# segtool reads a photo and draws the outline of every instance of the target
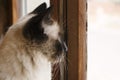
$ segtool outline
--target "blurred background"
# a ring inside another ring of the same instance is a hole
[[[87,80],[120,80],[120,0],[88,0],[88,13],[87,11],[88,17],[88,52],[88,65]]]
[[[28,13],[32,11],[38,6],[44,2],[48,3],[47,4],[47,8],[50,4],[50,0],[16,0],[17,2],[17,6],[19,9],[18,8],[19,16],[19,17],[23,16]]]

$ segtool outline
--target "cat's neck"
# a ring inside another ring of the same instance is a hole
[[[52,66],[51,66],[51,63],[43,55],[34,55],[33,61],[35,62],[32,65],[30,63],[29,66],[26,64],[23,65],[26,66],[26,67],[29,70],[30,73],[32,73],[32,75],[30,77],[32,77],[32,78],[30,78],[29,80],[52,80]],[[37,54],[42,54],[38,52]],[[29,61],[25,63],[28,63]],[[27,61],[25,60],[25,61]],[[36,53],[35,53],[36,54]],[[32,62],[31,63],[32,63]],[[31,65],[31,66],[30,66]]]
[[[36,56],[35,60],[36,58],[36,63],[37,67],[35,71],[36,73],[37,78],[38,76],[38,80],[53,80],[51,79],[52,75],[52,68],[51,64],[45,57],[41,56]],[[34,80],[36,79],[32,79],[30,80]]]

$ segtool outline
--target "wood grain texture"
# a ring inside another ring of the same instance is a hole
[[[67,3],[67,24],[68,38],[68,80],[78,80],[78,75],[79,77],[78,70],[79,69],[78,66],[79,68],[78,63],[78,44],[79,46],[78,40],[79,36],[78,38],[78,0],[68,0]]]
[[[67,3],[67,18],[68,34],[68,60],[69,58],[68,67],[68,80],[86,80],[86,0],[68,0]]]
[[[78,50],[79,54],[78,52],[79,60],[79,64],[78,62],[79,66],[78,64],[79,67],[79,71],[78,69],[79,73],[78,71],[79,77],[78,76],[79,79],[77,80],[86,80],[86,74],[87,70],[86,72],[87,68],[87,43],[86,45],[87,41],[86,43],[87,38],[86,40],[87,34],[86,32],[87,28],[87,24],[86,26],[87,22],[87,9],[86,11],[87,7],[86,9],[87,5],[87,1],[85,0],[78,0],[79,2],[78,1],[79,5],[78,8],[79,6],[78,13],[79,11],[78,15],[79,13],[78,20],[79,21],[78,24],[79,25],[78,28],[79,32],[78,30],[79,34],[78,32],[79,38],[79,44],[78,48],[79,52]]]
[[[12,23],[15,23],[17,21],[18,17],[18,9],[17,4],[17,0],[12,0]]]
[[[50,0],[50,4],[54,6],[53,12],[52,15],[53,13],[52,17],[56,20],[58,21],[59,19],[59,1],[61,0]]]

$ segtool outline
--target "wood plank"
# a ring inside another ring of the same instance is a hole
[[[52,17],[56,20],[58,21],[59,19],[59,0],[50,0],[50,4],[54,6],[53,12],[52,15],[53,13]]]
[[[17,21],[18,17],[18,9],[17,4],[17,0],[12,0],[12,23],[15,23]]]
[[[78,69],[79,73],[78,71],[79,77],[78,76],[79,79],[77,80],[86,80],[86,74],[87,70],[86,72],[87,68],[87,46],[86,41],[87,33],[86,32],[87,28],[87,24],[86,26],[87,22],[86,23],[87,19],[87,13],[86,15],[87,11],[86,9],[87,5],[87,1],[85,0],[78,0],[79,2],[78,1],[79,5],[78,8],[79,6],[78,13],[79,11],[78,16],[79,14],[78,18],[78,22],[79,20],[78,25],[79,25],[78,28],[79,32],[78,30],[79,34],[78,32],[79,38],[79,43],[78,50],[79,54],[78,52],[79,64],[78,62],[79,66],[78,64],[79,67],[79,71]]]
[[[68,34],[68,60],[69,58],[68,67],[68,80],[86,80],[86,0],[68,0],[67,3],[67,18]]]
[[[78,41],[78,0],[68,0],[67,3],[67,24],[68,38],[68,80],[78,80],[78,75],[79,77],[78,72],[78,44],[79,46]]]

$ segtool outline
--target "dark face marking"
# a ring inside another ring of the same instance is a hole
[[[55,44],[56,52],[57,50],[57,54],[59,57],[59,55],[62,51],[62,44],[57,40]]]
[[[53,31],[57,31],[56,26],[57,28],[60,27],[56,25],[55,29],[52,25],[54,22],[54,21],[51,17],[50,12],[51,14],[52,7],[46,8],[46,4],[44,3],[41,5],[28,15],[34,14],[36,16],[34,16],[29,20],[27,22],[24,26],[22,32],[25,39],[29,42],[33,43],[33,45],[31,44],[29,45],[34,47],[33,48],[38,51],[42,52],[44,56],[45,55],[49,60],[53,61],[57,59],[58,57],[62,56],[62,54],[64,50],[64,48],[65,48],[63,43],[58,40],[56,39],[58,38],[54,38],[49,35],[49,33],[47,34],[46,35],[44,29],[45,28],[46,31],[46,27],[43,27],[43,24],[42,24],[44,21],[44,24],[48,25],[47,27],[48,33],[50,28],[51,32]],[[57,33],[58,32],[54,33],[57,34]],[[58,35],[59,38],[60,35]],[[31,60],[33,61],[32,58]],[[59,30],[58,33],[59,34]],[[60,38],[62,38],[61,36]],[[49,30],[48,28],[49,27]],[[54,28],[51,28],[52,27]]]
[[[42,18],[42,15],[38,15],[34,17],[29,20],[26,24],[23,29],[23,33],[24,37],[30,41],[35,41],[36,43],[41,42],[42,42],[48,39],[47,35],[45,34],[44,33],[44,29],[43,29],[41,24],[43,16]]]
[[[44,33],[44,27],[43,29],[42,24],[43,20],[45,23],[52,24],[51,17],[50,18],[50,13],[52,9],[52,7],[50,7],[46,9],[46,5],[44,2],[43,4],[39,6],[32,12],[29,14],[34,14],[37,16],[32,17],[26,24],[23,29],[23,34],[25,38],[32,42],[39,43],[47,40],[48,38],[49,37],[45,34]]]

